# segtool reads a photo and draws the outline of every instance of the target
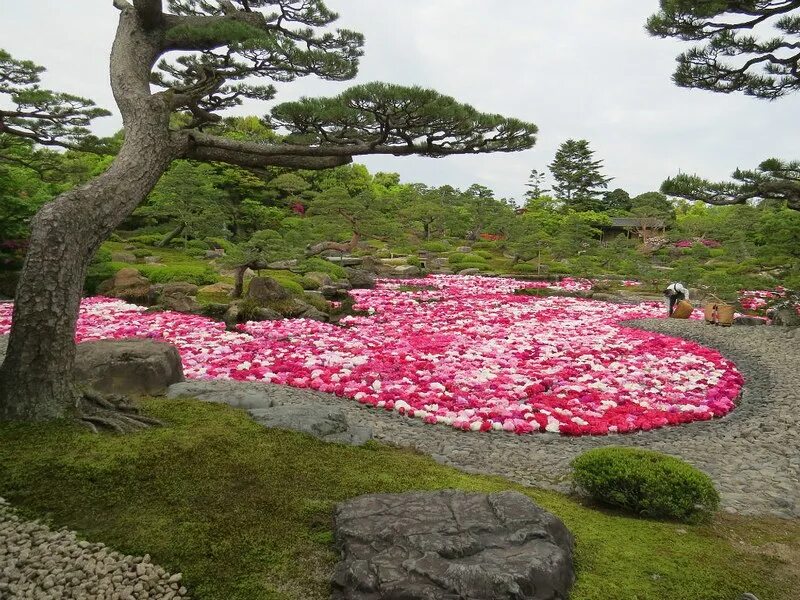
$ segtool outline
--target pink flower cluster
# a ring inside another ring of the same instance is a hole
[[[785,297],[786,289],[780,286],[772,290],[739,290],[739,304],[745,310],[755,312],[759,312],[766,308],[769,302],[780,298]]]
[[[626,306],[573,298],[520,296],[512,293],[519,287],[544,287],[546,283],[482,277],[434,276],[416,280],[382,280],[374,290],[354,290],[358,307],[370,315],[345,317],[341,327],[302,319],[250,322],[229,333],[222,324],[203,317],[169,312],[153,313],[118,300],[91,298],[83,301],[76,335],[79,341],[104,338],[146,337],[166,340],[179,348],[187,377],[271,382],[332,393],[386,410],[471,431],[501,430],[520,434],[543,431],[577,435],[644,430],[721,416],[733,409],[743,381],[735,366],[715,351],[687,341],[623,327],[622,320],[664,316],[661,302]],[[0,305],[0,334],[10,326],[10,306]],[[583,289],[584,281],[564,280],[563,287]],[[405,291],[409,285],[425,286],[417,291]]]

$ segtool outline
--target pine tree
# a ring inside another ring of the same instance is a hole
[[[588,140],[575,140],[569,139],[559,147],[554,160],[549,166],[555,183],[553,189],[557,198],[563,202],[565,208],[581,212],[596,210],[602,210],[603,206],[600,200],[601,190],[607,188],[607,184],[611,179],[603,176],[600,171],[602,164],[602,160],[592,160],[595,151],[590,150]]]
[[[525,195],[526,200],[530,200],[538,198],[544,195],[550,190],[544,187],[545,173],[541,172],[536,169],[532,169],[525,187],[529,188]]]

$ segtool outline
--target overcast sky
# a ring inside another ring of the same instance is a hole
[[[535,149],[520,153],[454,157],[440,159],[381,157],[363,159],[371,171],[397,171],[404,181],[463,187],[478,183],[494,189],[500,197],[522,198],[530,169],[546,170],[559,144],[569,138],[585,138],[605,165],[605,175],[615,177],[609,187],[622,187],[633,195],[658,188],[662,180],[680,170],[723,180],[737,167],[753,167],[769,156],[798,160],[796,148],[800,135],[800,95],[773,102],[678,88],[671,83],[674,59],[684,44],[649,37],[643,28],[646,17],[657,9],[658,0],[504,0],[328,0],[328,6],[341,14],[339,25],[365,33],[366,51],[356,83],[378,80],[401,84],[431,87],[487,112],[500,113],[536,123],[541,131]],[[16,57],[30,59],[49,68],[42,81],[47,88],[84,95],[116,113],[108,82],[108,57],[118,15],[110,0],[0,0],[0,46]],[[332,95],[355,82],[339,84],[309,78],[279,87],[278,102],[304,95]],[[118,116],[96,121],[95,133],[109,135],[122,126]],[[270,106],[252,101],[239,114],[266,114]]]

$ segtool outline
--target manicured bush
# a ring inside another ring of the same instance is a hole
[[[112,254],[111,250],[103,246],[101,246],[97,251],[92,259],[91,264],[95,265],[96,264],[108,263],[112,261]]]
[[[291,293],[297,295],[304,295],[304,290],[301,284],[289,277],[285,277],[269,275],[274,279],[285,289]]]
[[[187,242],[185,247],[190,250],[200,250],[205,251],[210,249],[210,245],[204,241],[195,239]]]
[[[445,242],[436,240],[432,240],[421,243],[421,248],[429,252],[446,252],[451,250],[451,246]]]
[[[151,234],[142,234],[144,235],[139,235],[128,238],[127,242],[134,243],[149,246],[154,246],[162,240],[164,239],[165,235]]]
[[[512,266],[512,270],[517,273],[528,274],[532,273],[536,273],[538,270],[536,266],[526,263],[518,263]]]
[[[493,258],[494,254],[486,250],[473,250],[473,254],[474,254],[484,259],[489,260]]]
[[[475,253],[454,253],[449,256],[448,259],[449,264],[454,265],[461,265],[465,263],[477,263],[485,267],[486,265],[486,260],[481,256]]]
[[[420,267],[418,266],[421,266],[421,260],[419,256],[413,255],[408,257],[406,261],[408,265]]]
[[[298,266],[299,270],[304,273],[312,272],[313,271],[326,273],[334,279],[346,279],[347,274],[343,267],[321,258],[313,257],[301,262]]]
[[[137,249],[132,252],[133,255],[138,258],[144,258],[150,256],[152,256],[152,252],[148,250],[142,249]]]
[[[573,479],[577,487],[599,502],[626,510],[647,517],[672,519],[689,522],[701,522],[709,520],[719,506],[719,495],[710,478],[704,473],[680,459],[649,450],[618,447],[608,447],[587,451],[573,461]]]
[[[460,270],[469,269],[473,269],[473,268],[482,270],[486,270],[489,266],[484,262],[465,262],[457,264],[457,268]]]
[[[205,285],[216,283],[220,278],[210,267],[206,266],[174,264],[170,265],[145,265],[137,265],[138,270],[153,283],[182,282],[192,283],[196,285]]]

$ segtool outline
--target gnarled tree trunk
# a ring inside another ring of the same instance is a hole
[[[63,194],[43,207],[33,220],[31,238],[16,293],[14,315],[6,358],[0,370],[0,419],[41,421],[70,414],[78,398],[73,382],[72,371],[75,353],[74,333],[87,268],[98,247],[144,199],[173,160],[183,151],[181,137],[168,131],[170,109],[164,96],[149,95],[148,76],[157,52],[157,43],[140,30],[135,13],[129,11],[122,14],[111,57],[112,86],[125,123],[126,138],[120,152],[108,170],[89,182]]]

